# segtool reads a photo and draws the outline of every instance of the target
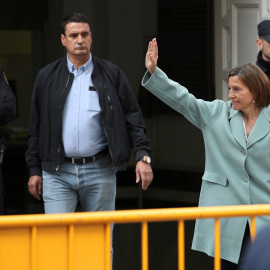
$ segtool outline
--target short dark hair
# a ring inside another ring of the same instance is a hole
[[[85,15],[81,13],[71,13],[65,17],[61,23],[61,34],[65,35],[66,25],[69,23],[75,22],[78,23],[87,23],[89,26],[90,29],[90,19]]]
[[[264,107],[269,105],[270,103],[270,81],[268,77],[258,66],[253,63],[248,63],[246,64],[241,64],[234,68],[229,72],[228,79],[233,76],[238,76],[243,83],[248,87],[249,91],[253,94],[255,99],[255,103],[257,107]]]

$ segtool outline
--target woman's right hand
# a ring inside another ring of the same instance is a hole
[[[158,54],[158,48],[156,40],[156,38],[153,38],[152,41],[149,42],[148,49],[147,54],[146,52],[145,65],[146,67],[151,74],[153,74],[157,66]]]

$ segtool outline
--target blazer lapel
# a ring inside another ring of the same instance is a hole
[[[247,145],[247,147],[249,147],[253,144],[261,139],[269,133],[270,129],[269,123],[268,114],[265,110],[265,108],[263,108],[258,118],[257,119],[255,124],[248,138]]]
[[[229,114],[230,121],[230,125],[232,133],[232,134],[238,143],[245,149],[247,148],[244,132],[243,124],[243,120],[242,113],[239,111],[237,111],[232,108],[230,111],[230,116]]]

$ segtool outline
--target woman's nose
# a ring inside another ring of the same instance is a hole
[[[230,99],[233,97],[234,97],[233,91],[231,90],[230,89],[228,96],[229,100]]]

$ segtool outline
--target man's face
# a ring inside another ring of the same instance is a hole
[[[73,22],[67,24],[66,27],[65,31],[65,35],[61,34],[61,41],[63,45],[64,47],[65,45],[70,60],[75,59],[85,59],[87,60],[89,58],[92,41],[92,33],[90,32],[90,28],[88,24],[86,23],[79,23]]]
[[[260,38],[257,40],[257,44],[258,48],[262,51],[262,56],[265,61],[270,61],[270,43],[263,39],[264,38]]]

